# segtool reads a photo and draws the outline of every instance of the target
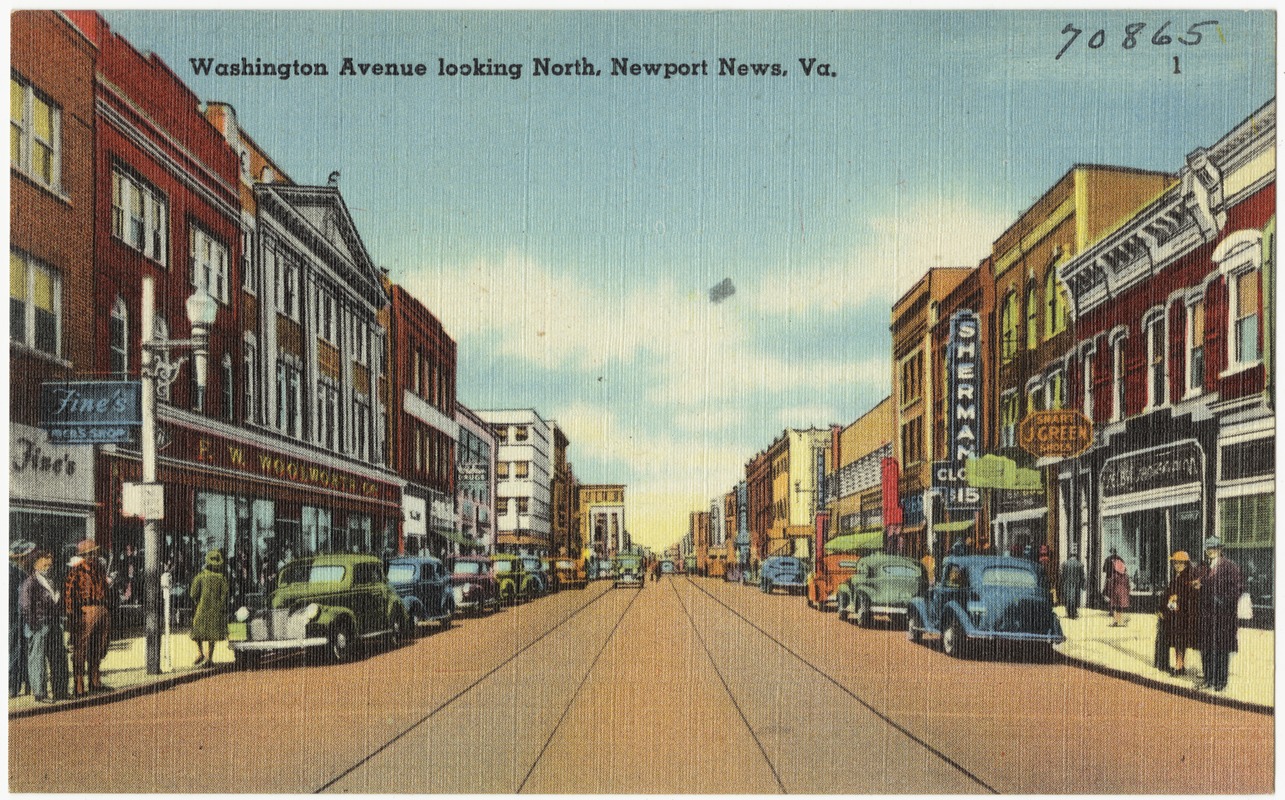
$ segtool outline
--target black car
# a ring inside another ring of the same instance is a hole
[[[444,562],[432,556],[405,556],[390,559],[387,574],[389,584],[401,599],[405,607],[410,631],[416,631],[421,623],[436,622],[444,630],[451,626],[455,610],[455,601],[451,579]]]

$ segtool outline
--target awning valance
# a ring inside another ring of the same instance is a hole
[[[884,543],[884,533],[882,529],[868,529],[839,536],[827,541],[824,548],[827,553],[850,553],[862,550],[882,550]]]

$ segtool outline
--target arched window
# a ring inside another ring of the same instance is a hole
[[[1016,292],[1011,291],[1006,296],[1003,303],[1001,314],[1001,358],[1003,363],[1011,362],[1016,355],[1018,344],[1018,313]]]
[[[1034,350],[1038,347],[1039,341],[1038,315],[1039,305],[1036,282],[1032,279],[1027,282],[1026,301],[1026,349]]]
[[[1236,231],[1227,237],[1214,252],[1213,259],[1226,280],[1228,291],[1227,321],[1228,325],[1228,344],[1227,363],[1230,370],[1256,365],[1262,358],[1260,342],[1262,325],[1261,280],[1262,248],[1262,232],[1256,230]]]
[[[118,296],[114,302],[111,314],[109,344],[109,369],[113,377],[119,379],[125,378],[128,372],[128,312],[124,299]]]
[[[1063,286],[1057,279],[1056,267],[1051,265],[1046,273],[1045,292],[1045,302],[1047,309],[1045,320],[1045,339],[1051,338],[1065,330],[1067,326],[1067,313],[1068,305]]]

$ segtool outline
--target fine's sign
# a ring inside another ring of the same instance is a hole
[[[1072,457],[1081,454],[1092,444],[1093,438],[1092,424],[1080,411],[1072,409],[1034,411],[1022,420],[1018,432],[1018,443],[1021,448],[1034,455],[1042,457]]]
[[[89,443],[122,442],[130,440],[132,429],[141,425],[141,389],[138,381],[66,381],[60,382],[46,382],[41,385],[40,413],[41,427],[49,431],[51,441],[63,443],[82,442]]]

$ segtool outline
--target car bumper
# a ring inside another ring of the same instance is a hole
[[[636,587],[640,588],[644,585],[644,581],[639,578],[623,578],[614,580],[613,584],[613,588],[628,587]]]
[[[1006,641],[1045,642],[1056,644],[1060,644],[1066,641],[1065,636],[1052,634],[1003,632],[997,632],[980,630],[966,631],[967,638],[988,641]]]
[[[307,637],[307,638],[284,640],[228,641],[232,651],[266,651],[316,647],[325,646],[329,641],[324,637]]]

